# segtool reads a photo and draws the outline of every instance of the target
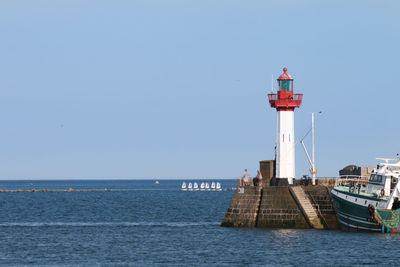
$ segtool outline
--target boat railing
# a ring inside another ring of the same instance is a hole
[[[369,177],[365,176],[353,175],[341,175],[336,181],[335,186],[351,186],[349,187],[366,186],[368,183]]]

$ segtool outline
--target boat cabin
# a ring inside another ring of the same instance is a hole
[[[379,168],[373,171],[369,179],[368,184],[366,188],[365,193],[371,194],[382,197],[386,196],[386,197],[390,196],[396,186],[397,182],[399,181],[400,175],[400,171],[394,169],[390,166],[386,164],[381,164],[383,165],[379,165]]]

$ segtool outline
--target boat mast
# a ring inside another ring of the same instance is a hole
[[[312,185],[315,185],[316,183],[316,178],[317,170],[315,167],[315,139],[314,128],[315,130],[314,123],[314,112],[311,113],[312,117],[311,116],[312,124],[311,128],[312,136],[312,159],[310,156],[305,146],[304,141],[305,137],[309,134],[310,131],[308,131],[306,135],[300,141],[301,144],[306,154],[308,161],[311,166],[310,172],[312,177]],[[317,113],[319,114],[322,113],[321,111]]]
[[[316,172],[315,165],[315,149],[314,132],[314,112],[312,112],[312,185],[315,185]]]

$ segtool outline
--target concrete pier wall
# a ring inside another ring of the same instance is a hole
[[[232,227],[248,227],[271,228],[291,228],[302,229],[313,228],[307,220],[301,209],[289,190],[289,186],[282,186],[260,187],[246,186],[243,193],[236,193],[234,197],[223,221],[221,226]],[[324,186],[302,186],[305,191],[322,222],[325,229],[338,229],[339,225],[335,207],[329,192],[328,187]]]
[[[231,204],[222,223],[222,226],[233,227],[256,227],[256,221],[261,198],[262,187],[246,186],[243,193],[236,193],[231,202]]]
[[[262,199],[259,211],[258,216],[256,227],[267,228],[299,228],[304,229],[311,228],[305,219],[303,215],[289,191],[289,186],[274,186],[270,187],[263,188],[262,193]]]

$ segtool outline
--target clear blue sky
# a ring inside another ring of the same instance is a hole
[[[127,178],[233,178],[241,176],[245,167],[254,175],[260,160],[273,159],[276,130],[276,111],[268,106],[266,94],[271,90],[271,75],[278,77],[285,65],[294,79],[294,91],[304,94],[303,106],[295,112],[295,133],[298,140],[309,129],[311,111],[323,111],[316,119],[316,145],[318,176],[336,176],[338,170],[349,164],[376,165],[375,157],[391,157],[400,152],[400,124],[398,119],[400,103],[399,69],[400,55],[400,1],[182,1],[153,1],[47,0],[37,1],[1,0],[0,7],[0,179]],[[296,145],[296,176],[306,175],[309,167],[301,145]]]

